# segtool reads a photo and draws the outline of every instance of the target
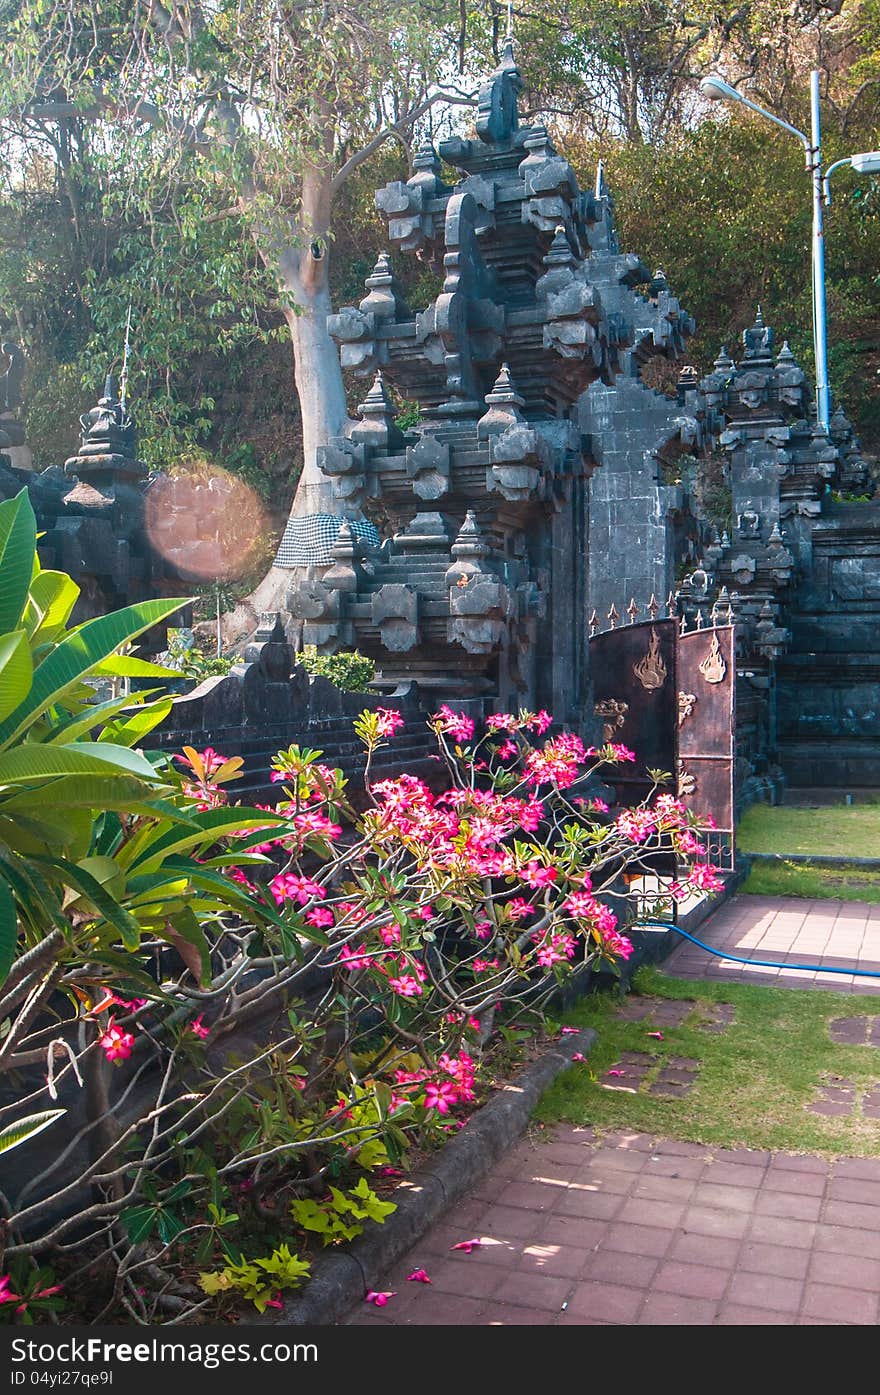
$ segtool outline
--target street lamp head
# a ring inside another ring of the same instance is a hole
[[[703,78],[700,83],[700,89],[704,96],[712,100],[726,100],[730,99],[739,100],[741,95],[729,84],[721,78],[715,75],[710,75]]]
[[[850,163],[853,169],[860,174],[880,172],[880,151],[872,151],[855,154],[850,159]]]

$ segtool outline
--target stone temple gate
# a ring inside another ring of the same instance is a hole
[[[591,382],[613,383],[633,352],[675,352],[691,326],[664,283],[618,249],[609,194],[600,170],[594,190],[581,190],[570,164],[556,153],[544,126],[520,127],[516,100],[522,82],[509,44],[501,65],[481,91],[475,137],[420,147],[411,179],[386,185],[376,196],[393,248],[424,258],[443,279],[440,294],[422,311],[405,305],[386,253],[380,256],[358,307],[344,307],[329,320],[344,366],[369,381],[353,430],[319,448],[318,464],[333,483],[339,516],[290,521],[276,562],[283,566],[311,565],[311,577],[291,593],[290,609],[302,623],[302,640],[325,652],[354,647],[376,659],[379,682],[390,688],[412,679],[435,700],[450,695],[506,706],[548,707],[559,720],[592,729],[594,720],[588,673],[588,481],[593,462],[578,405]],[[405,433],[398,428],[388,385],[418,405],[418,422]],[[380,511],[396,529],[383,543],[371,521]],[[442,178],[441,158],[462,173],[451,188]]]

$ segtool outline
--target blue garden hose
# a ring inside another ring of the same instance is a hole
[[[790,963],[786,962],[749,959],[709,946],[677,925],[663,922],[644,922],[633,926],[633,930],[671,930],[710,954],[720,958],[747,965],[778,969],[781,967],[812,972],[833,973],[864,977],[880,978],[880,970],[871,971],[836,967],[817,964]]]

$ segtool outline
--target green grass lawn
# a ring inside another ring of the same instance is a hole
[[[777,864],[753,864],[752,871],[740,890],[745,894],[773,896],[792,896],[821,899],[836,898],[851,901],[880,902],[880,874],[857,868],[840,867],[831,869],[782,862]]]
[[[835,1045],[829,1037],[828,1022],[836,1017],[880,1014],[880,996],[853,996],[815,991],[676,980],[651,967],[639,969],[635,982],[637,991],[654,996],[693,1000],[693,1009],[680,1028],[662,1027],[663,1041],[647,1037],[654,1023],[617,1021],[613,1014],[621,999],[609,992],[592,995],[565,1017],[571,1024],[597,1028],[600,1037],[588,1060],[565,1070],[539,1103],[536,1120],[633,1129],[693,1142],[803,1152],[880,1156],[880,1120],[816,1116],[806,1110],[817,1084],[837,1075],[862,1085],[880,1083],[880,1048]],[[624,1050],[651,1052],[663,1062],[671,1055],[698,1059],[701,1067],[695,1084],[687,1097],[666,1100],[641,1092],[632,1094],[605,1088],[599,1081]],[[708,1003],[719,1001],[735,1005],[736,1021],[719,1035],[699,1029]]]
[[[772,807],[768,805],[755,805],[747,810],[738,826],[737,841],[743,851],[817,854],[830,856],[873,857],[880,858],[880,804],[860,804],[851,806],[793,807]]]
[[[744,853],[755,852],[866,858],[880,857],[880,804],[859,804],[849,806],[791,807],[753,806],[746,811],[737,829],[737,844]],[[778,864],[756,864],[742,890],[746,894],[792,896],[880,902],[880,873],[858,868],[821,868],[782,862]]]

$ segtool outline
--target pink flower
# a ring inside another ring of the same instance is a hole
[[[415,1268],[407,1277],[407,1281],[430,1284],[431,1280],[426,1272],[423,1268]]]
[[[516,920],[535,914],[534,909],[529,902],[519,897],[515,897],[506,903],[506,908],[511,919]]]
[[[423,991],[421,984],[415,976],[404,974],[389,979],[389,985],[398,995],[410,998],[421,995]]]
[[[135,1040],[133,1035],[116,1026],[111,1016],[106,1030],[99,1039],[99,1046],[103,1049],[108,1060],[112,1062],[126,1060],[131,1054]]]
[[[596,812],[609,813],[609,806],[605,801],[599,798],[593,798],[588,802],[588,806],[592,811]]]
[[[225,869],[225,874],[233,881],[243,886],[247,890],[255,894],[257,890],[256,886],[248,880],[243,870],[238,867],[230,866]]]
[[[273,1309],[282,1310],[283,1306],[282,1302],[280,1300],[280,1291],[276,1291],[277,1295],[265,1301],[265,1306]]]
[[[363,945],[355,949],[348,945],[343,945],[340,951],[340,959],[341,965],[352,972],[369,967],[373,961],[370,956],[366,953]]]
[[[469,1255],[473,1250],[481,1247],[481,1240],[478,1238],[471,1239],[462,1241],[457,1243],[450,1247],[451,1251],[463,1251]]]
[[[10,1290],[11,1276],[7,1274],[0,1276],[0,1304],[8,1302],[19,1302],[21,1297]]]
[[[373,1304],[378,1307],[382,1307],[386,1305],[391,1297],[396,1296],[395,1291],[389,1291],[383,1292],[370,1290],[366,1293],[364,1301]]]
[[[508,760],[514,757],[518,754],[518,747],[516,743],[510,740],[506,740],[497,748],[497,754],[501,760]]]
[[[571,1060],[575,1062],[583,1062],[586,1058],[583,1053],[577,1052],[572,1055]]]
[[[475,922],[474,931],[475,937],[479,940],[484,941],[491,936],[493,928],[491,922],[485,919],[482,919]]]
[[[395,925],[380,926],[378,933],[384,945],[389,947],[400,943],[401,937],[399,926]]]
[[[572,1026],[563,1026],[560,1031],[560,1034],[564,1036],[569,1035],[577,1034],[583,1029]]]
[[[723,881],[718,877],[716,869],[707,864],[697,863],[691,869],[687,878],[687,883],[693,887],[712,892],[723,890]]]
[[[450,1106],[458,1102],[459,1093],[454,1084],[448,1080],[438,1084],[430,1083],[426,1086],[424,1105],[426,1109],[436,1109],[439,1113],[444,1115],[449,1113]]]
[[[189,1024],[189,1029],[192,1034],[201,1039],[207,1038],[210,1033],[210,1029],[203,1024],[201,1014]]]
[[[307,922],[317,927],[331,927],[334,923],[334,914],[327,908],[319,907],[315,907],[308,912],[305,917]]]
[[[564,962],[574,956],[575,942],[572,936],[560,933],[547,935],[539,933],[532,937],[539,946],[536,955],[537,962],[544,967],[552,967],[554,963]]]
[[[487,716],[485,724],[487,729],[491,731],[500,731],[511,732],[517,730],[518,724],[517,719],[508,713],[498,713]]]
[[[664,1038],[663,1033],[657,1031],[653,1032],[648,1032],[646,1036],[662,1041]]]
[[[270,883],[270,889],[276,901],[279,905],[288,900],[294,900],[299,904],[304,906],[312,899],[323,899],[327,893],[325,888],[307,877],[290,873],[283,873],[275,877]]]
[[[413,916],[429,922],[435,917],[435,913],[433,909],[430,905],[425,905],[412,912]]]
[[[404,1176],[403,1170],[389,1165],[378,1168],[378,1175],[384,1177],[399,1177]]]
[[[612,1077],[622,1077],[625,1075],[625,1071],[621,1069],[609,1069],[606,1073],[607,1076]]]
[[[404,720],[398,710],[387,708],[376,708],[378,733],[381,737],[392,737],[394,733],[405,725]]]
[[[301,1092],[305,1090],[307,1082],[306,1077],[297,1075],[290,1075],[288,1078],[293,1088]]]
[[[551,866],[544,866],[534,860],[528,863],[521,871],[522,880],[531,888],[540,888],[551,885],[557,878],[557,870]]]
[[[653,834],[657,832],[657,826],[653,811],[648,810],[624,810],[619,816],[616,822],[617,831],[631,841],[637,843],[641,843],[645,841]]]
[[[442,704],[438,713],[434,714],[431,719],[438,731],[448,734],[455,740],[459,742],[467,742],[472,738],[474,731],[474,721],[463,713],[454,711],[446,704]]]
[[[627,959],[633,954],[633,943],[626,937],[613,931],[605,936],[602,948],[607,955]]]

